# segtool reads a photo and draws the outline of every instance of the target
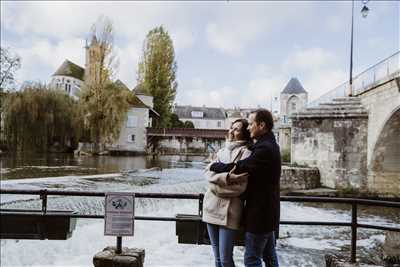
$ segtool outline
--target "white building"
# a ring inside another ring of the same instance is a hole
[[[226,120],[226,116],[225,112],[223,108],[214,108],[202,106],[203,107],[185,106],[181,106],[175,105],[173,111],[178,117],[182,122],[191,121],[195,128],[202,129],[228,129],[229,125],[227,127],[225,120]]]
[[[153,97],[148,95],[133,93],[137,90],[134,90],[129,101],[131,105],[128,111],[126,122],[123,124],[118,140],[107,148],[112,151],[126,151],[145,152],[147,144],[146,131],[146,127],[152,127],[152,117],[159,116],[157,112],[153,110]],[[118,80],[117,83],[119,83],[122,89],[129,90],[127,86]]]
[[[50,82],[50,86],[55,89],[63,90],[67,93],[72,97],[76,99],[78,98],[78,93],[81,89],[83,82],[85,73],[85,69],[78,65],[66,59],[53,75]]]

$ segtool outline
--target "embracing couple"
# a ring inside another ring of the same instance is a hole
[[[207,223],[207,228],[214,254],[216,267],[234,266],[233,257],[233,247],[239,228],[244,227],[245,233],[245,246],[244,263],[246,267],[255,266],[262,266],[263,260],[266,267],[279,267],[275,247],[280,217],[280,185],[281,161],[279,147],[272,132],[273,124],[273,117],[269,110],[259,109],[250,114],[248,123],[246,119],[239,119],[233,122],[229,131],[228,140],[224,148],[218,151],[216,159],[209,165],[207,171],[208,189],[204,197],[203,212],[203,221]]]

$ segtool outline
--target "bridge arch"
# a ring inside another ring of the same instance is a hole
[[[388,117],[384,122],[373,148],[369,166],[369,172],[368,183],[371,190],[384,193],[397,195],[400,190],[400,111],[400,106],[398,106]]]

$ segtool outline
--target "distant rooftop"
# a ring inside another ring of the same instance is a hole
[[[53,75],[54,76],[60,75],[61,76],[67,76],[72,77],[78,79],[82,81],[84,80],[84,75],[85,69],[78,65],[66,59]]]
[[[150,107],[149,107],[142,102],[135,94],[134,92],[130,91],[128,87],[120,80],[119,79],[115,82],[121,89],[129,91],[129,97],[128,102],[135,107],[143,108],[147,108],[150,109]]]
[[[226,117],[225,112],[223,108],[216,108],[208,107],[202,106],[204,107],[184,106],[180,106],[176,105],[174,109],[174,113],[180,118],[186,118],[207,119],[225,119]],[[202,111],[202,115],[201,117],[195,116],[192,115],[201,113]]]
[[[286,94],[296,94],[307,93],[297,78],[293,77],[295,78],[291,78],[287,85],[286,85],[284,89],[281,93]]]
[[[139,83],[140,84],[137,84],[133,90],[136,95],[142,95],[151,96],[150,94],[146,92],[144,87],[143,84]]]

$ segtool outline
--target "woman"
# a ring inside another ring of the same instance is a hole
[[[247,173],[243,177],[238,183],[227,185],[226,180],[228,173],[216,173],[212,172],[207,169],[208,189],[204,197],[203,210],[203,221],[207,223],[207,228],[214,254],[216,267],[229,267],[234,266],[233,257],[233,251],[234,243],[240,224],[243,206],[240,196],[245,190],[247,185]],[[247,130],[248,122],[244,119],[238,119],[232,123],[225,147],[218,151],[216,158],[209,166],[214,162],[219,161],[225,163],[235,162],[249,156],[251,152],[246,148],[251,140],[249,131]]]

